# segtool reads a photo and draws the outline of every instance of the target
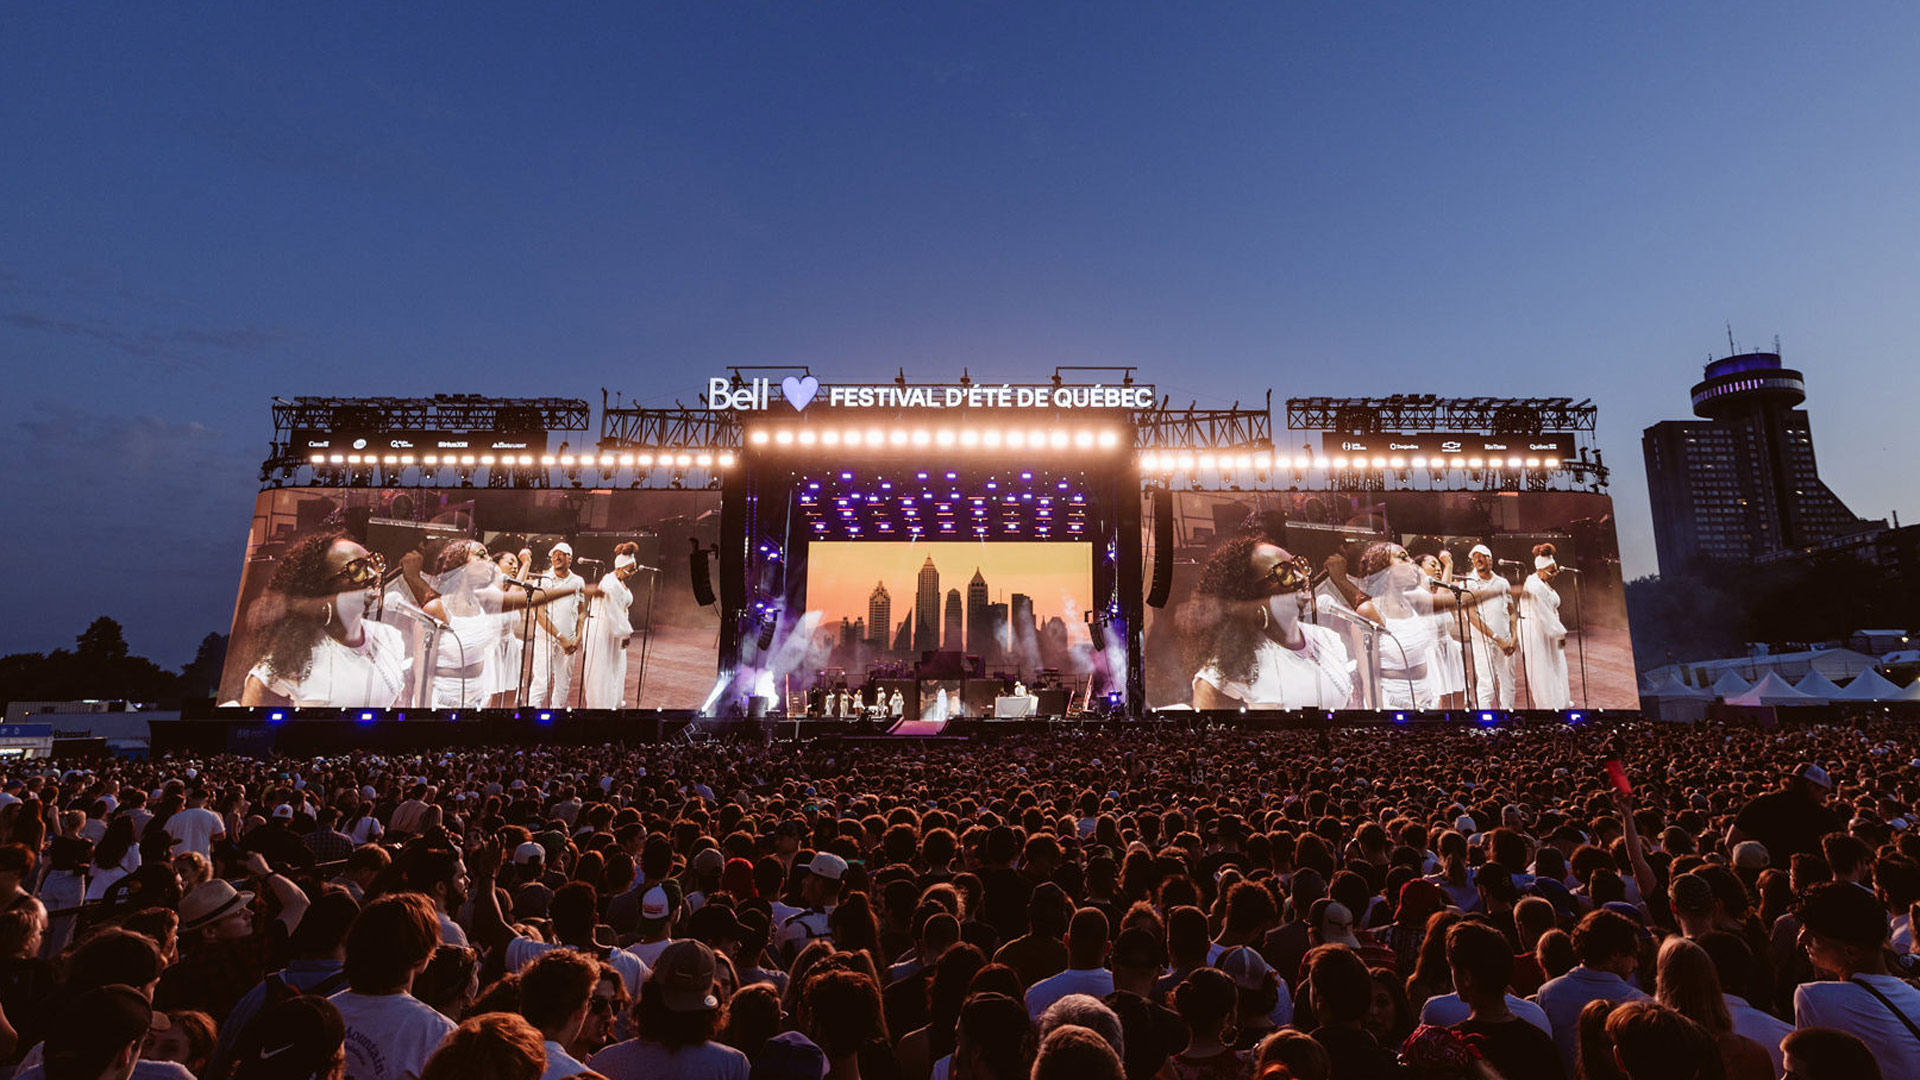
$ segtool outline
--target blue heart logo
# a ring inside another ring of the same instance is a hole
[[[818,379],[810,375],[803,378],[798,378],[790,376],[783,379],[782,390],[784,398],[798,411],[803,411],[816,395],[819,385]]]

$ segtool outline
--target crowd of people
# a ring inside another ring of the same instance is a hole
[[[1357,1080],[1370,1077],[1637,1080],[1920,1077],[1920,1007],[1912,917],[1920,894],[1920,735],[1881,721],[1797,731],[1634,723],[1609,727],[1101,730],[956,743],[727,742],[487,749],[306,759],[223,757],[8,765],[0,784],[0,1054],[18,1080],[558,1080]]]

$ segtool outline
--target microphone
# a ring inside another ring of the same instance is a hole
[[[1564,573],[1578,574],[1582,572],[1575,567],[1555,563],[1558,571]]]
[[[1430,589],[1445,589],[1456,595],[1460,595],[1470,591],[1465,588],[1451,583],[1436,579],[1428,579],[1427,584]]]
[[[1531,569],[1528,565],[1517,560],[1501,559],[1495,559],[1496,564],[1500,565],[1525,569]]]

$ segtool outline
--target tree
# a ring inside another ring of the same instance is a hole
[[[210,632],[202,639],[194,659],[182,668],[180,674],[181,692],[184,697],[216,697],[228,643],[228,635]]]
[[[102,660],[117,661],[127,658],[129,651],[121,625],[114,619],[103,616],[94,620],[85,631],[76,637],[78,655],[89,660]]]

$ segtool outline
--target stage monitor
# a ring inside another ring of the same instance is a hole
[[[969,542],[833,541],[808,544],[804,600],[824,662],[813,666],[840,668],[851,674],[889,666],[932,665],[953,678],[974,672],[1032,679],[1048,669],[1068,677],[1093,671],[1091,638],[1086,620],[1092,593],[1092,547],[1088,543],[1017,541]]]
[[[261,492],[256,502],[219,700],[223,704],[365,709],[596,708],[698,708],[716,678],[718,611],[694,602],[685,563],[689,537],[704,546],[717,541],[719,496],[716,492],[419,488],[286,488]]]
[[[1174,496],[1173,583],[1168,607],[1145,612],[1146,707],[1382,709],[1637,709],[1638,697],[1611,500],[1605,495],[1574,492],[1305,491],[1301,492],[1180,492]],[[1298,561],[1281,566],[1270,542]]]

